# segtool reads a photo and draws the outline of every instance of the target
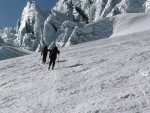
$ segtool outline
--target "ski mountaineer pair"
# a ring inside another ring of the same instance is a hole
[[[55,62],[57,58],[57,54],[60,54],[60,52],[56,46],[51,49],[48,49],[47,46],[45,46],[42,51],[41,54],[42,56],[43,54],[42,63],[45,64],[46,62],[46,60],[48,52],[49,52],[49,58],[50,60],[48,69],[50,70],[52,64],[52,70],[53,70],[55,66]],[[58,63],[58,65],[59,65],[59,64]]]

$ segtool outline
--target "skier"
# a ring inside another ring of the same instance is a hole
[[[47,47],[48,46],[45,46],[42,51],[41,54],[42,56],[43,54],[42,63],[45,64],[46,62],[47,54],[49,50]]]
[[[60,52],[56,46],[55,47],[49,50],[49,56],[50,60],[48,69],[50,69],[50,68],[52,64],[52,71],[54,69],[55,63],[57,56],[57,54],[60,54]]]

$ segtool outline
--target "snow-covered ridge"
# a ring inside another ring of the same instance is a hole
[[[54,43],[58,46],[68,46],[84,42],[100,39],[108,38],[112,35],[118,35],[115,33],[122,35],[119,28],[126,29],[122,27],[125,25],[127,27],[129,26],[130,22],[136,20],[137,23],[141,21],[144,15],[148,15],[147,13],[142,15],[142,14],[137,15],[135,20],[134,13],[142,13],[149,12],[150,8],[150,0],[59,0],[56,5],[52,8],[50,12],[41,10],[37,4],[32,1],[28,1],[26,6],[23,11],[21,19],[18,22],[16,30],[17,30],[17,39],[16,41],[20,47],[26,49],[35,51],[39,51],[41,46],[47,44],[45,45],[52,46]],[[135,26],[131,24],[130,32],[135,30]],[[139,27],[143,25],[138,24],[136,27],[141,28]],[[124,16],[114,16],[120,14]],[[145,26],[146,24],[148,22],[145,22]],[[149,29],[149,27],[146,28]]]

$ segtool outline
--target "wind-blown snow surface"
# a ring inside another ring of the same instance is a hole
[[[59,64],[60,65],[56,64],[55,70],[47,71],[47,65],[44,65],[39,62],[40,58],[40,53],[37,53],[13,59],[5,60],[0,62],[0,112],[3,113],[149,113],[150,111],[150,31],[146,31],[125,36],[99,40],[61,49],[61,53],[59,57]]]

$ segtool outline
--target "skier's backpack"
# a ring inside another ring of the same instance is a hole
[[[47,46],[45,46],[42,51],[44,53],[42,54],[47,54],[48,50],[47,52]]]

